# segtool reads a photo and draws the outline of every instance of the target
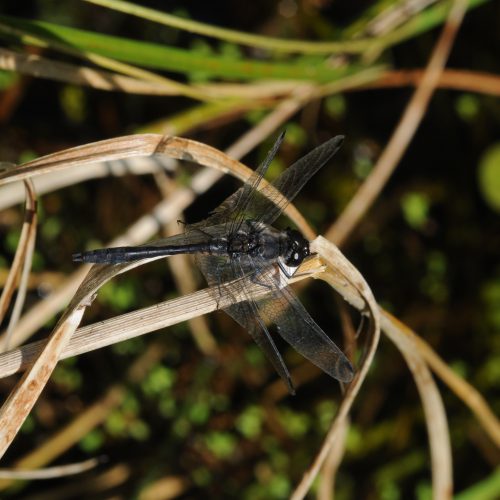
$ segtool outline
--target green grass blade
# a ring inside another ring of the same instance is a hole
[[[500,498],[500,469],[496,469],[491,475],[467,489],[461,492],[455,496],[455,500],[492,500]]]
[[[159,70],[166,70],[188,74],[195,72],[202,72],[212,77],[247,80],[265,79],[302,80],[311,81],[328,82],[355,71],[355,67],[332,68],[322,59],[300,59],[289,63],[256,61],[249,59],[228,59],[221,56],[201,54],[195,52],[147,42],[139,41],[66,27],[42,21],[28,20],[5,16],[0,16],[0,22],[49,41],[54,41],[85,52],[90,52],[125,62]]]
[[[352,40],[329,42],[313,42],[306,40],[288,40],[252,34],[230,29],[223,28],[183,18],[121,0],[86,0],[87,2],[102,6],[174,28],[219,39],[224,41],[267,50],[292,53],[311,54],[354,53],[366,50],[366,40]]]
[[[431,29],[444,22],[452,4],[451,0],[441,2],[424,10],[408,20],[404,25],[383,37],[327,42],[313,42],[306,40],[288,40],[252,34],[219,27],[179,17],[121,0],[87,0],[85,1],[171,27],[233,43],[279,52],[306,54],[362,53],[373,49],[376,44],[379,51],[379,47],[387,47]],[[469,0],[469,9],[479,6],[489,0]],[[379,10],[387,2],[380,2]],[[373,6],[368,9],[370,13],[374,12]]]

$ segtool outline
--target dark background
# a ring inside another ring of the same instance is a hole
[[[38,498],[40,491],[72,498],[136,497],[150,483],[164,476],[182,477],[190,482],[179,497],[285,498],[294,488],[318,449],[340,396],[326,376],[320,376],[269,408],[262,396],[266,386],[277,378],[246,335],[220,312],[208,318],[221,351],[221,359],[207,359],[195,347],[186,324],[63,362],[6,457],[4,468],[41,444],[100,397],[112,384],[123,383],[128,397],[82,444],[56,458],[62,464],[100,455],[108,456],[108,462],[83,476],[29,484],[3,492],[8,497]],[[378,301],[430,343],[442,358],[477,388],[497,413],[500,320],[499,209],[488,202],[479,181],[485,156],[498,141],[500,103],[497,97],[442,89],[436,91],[425,117],[399,165],[378,200],[342,249],[367,280]],[[429,498],[430,468],[425,421],[414,382],[401,356],[387,339],[383,337],[372,369],[354,407],[346,451],[336,482],[337,498]],[[17,162],[89,142],[135,132],[136,128],[194,106],[187,98],[129,96],[83,88],[75,94],[81,114],[76,120],[65,103],[66,84],[23,76],[2,92],[1,112],[0,160]],[[332,135],[343,133],[348,137],[340,154],[305,187],[296,203],[320,234],[329,228],[353,194],[388,141],[413,91],[407,87],[350,92],[335,98],[342,112],[329,113],[326,101],[308,106],[291,120],[303,143],[284,147],[283,159],[298,157]],[[150,176],[94,180],[43,196],[34,273],[48,272],[53,278],[72,272],[71,254],[86,247],[89,241],[104,243],[119,234],[161,199]],[[169,38],[175,46],[190,48],[196,36],[82,3],[41,2],[3,2],[2,13],[156,42]],[[148,6],[167,12],[186,11],[192,19],[243,31],[282,36],[282,25],[289,23],[292,37],[315,39],[299,15],[287,20],[277,14],[277,2],[148,2]],[[450,425],[456,492],[489,478],[499,454],[464,404],[439,381]],[[499,74],[499,2],[490,2],[467,13],[447,66]],[[89,323],[177,295],[169,271],[159,262],[122,276],[84,317]],[[423,68],[439,34],[440,27],[389,49],[382,57],[396,69]],[[339,321],[330,289],[314,282],[300,295],[308,311],[341,344]],[[306,2],[308,9],[338,30],[360,17],[370,2]],[[223,150],[250,127],[249,117],[242,117],[185,135]],[[115,464],[127,464],[130,474],[118,485],[87,493],[61,494],[60,486],[90,481]],[[124,379],[128,367],[152,341],[165,345],[166,354],[141,383],[129,383]],[[22,216],[21,206],[0,213],[0,264],[7,269]],[[198,220],[238,185],[227,178],[188,209],[187,220]],[[255,167],[269,146],[269,141],[242,160]],[[19,91],[14,104],[7,106],[5,95],[17,86]],[[26,306],[36,302],[43,290],[31,289]],[[259,422],[256,433],[242,431],[244,422]],[[14,380],[0,380],[0,388],[6,397]],[[287,350],[287,359],[292,366],[306,363]],[[305,127],[311,112],[315,117],[313,129]],[[50,324],[38,337],[50,333]],[[216,51],[218,42],[207,41]]]

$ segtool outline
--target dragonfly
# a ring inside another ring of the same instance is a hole
[[[292,394],[295,390],[289,371],[273,339],[273,333],[277,333],[298,352],[333,378],[347,384],[354,376],[353,367],[345,355],[312,318],[283,279],[289,279],[301,264],[311,253],[309,241],[296,229],[279,230],[272,225],[311,177],[332,158],[342,145],[344,136],[336,136],[315,148],[286,169],[274,182],[266,184],[262,181],[284,138],[284,131],[279,136],[263,161],[241,188],[231,195],[205,219],[198,223],[187,225],[183,234],[172,236],[155,243],[142,246],[103,248],[73,254],[73,261],[98,264],[116,264],[156,257],[192,253],[210,288],[220,297],[224,293],[230,297],[221,308],[246,330],[265,354]],[[259,290],[258,294],[251,292],[256,286]],[[225,286],[232,282],[232,287]]]

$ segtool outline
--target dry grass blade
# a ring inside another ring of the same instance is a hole
[[[0,299],[0,325],[7,310],[15,289],[18,285],[18,291],[15,303],[4,340],[0,345],[0,351],[7,350],[9,346],[9,341],[19,318],[24,303],[36,236],[37,216],[37,205],[36,194],[30,180],[26,180],[24,183],[26,195],[26,205],[23,225],[19,242],[16,251],[15,257]]]
[[[336,473],[341,463],[344,456],[347,435],[351,419],[347,418],[342,421],[342,423],[338,433],[337,438],[331,449],[320,474],[320,482],[317,496],[318,500],[332,500],[334,496],[335,481]]]
[[[382,329],[402,353],[411,371],[417,386],[424,410],[430,445],[431,457],[433,492],[433,498],[440,499],[451,499],[453,487],[452,462],[452,457],[448,425],[444,405],[439,392],[426,363],[412,338],[401,333],[405,327],[393,317],[386,313],[381,316]]]
[[[100,398],[81,412],[69,423],[49,438],[42,444],[35,449],[16,461],[15,467],[19,469],[31,469],[41,467],[50,462],[72,447],[98,426],[104,422],[112,410],[119,406],[123,401],[127,393],[124,385],[116,384],[107,389]],[[165,345],[157,342],[152,342],[145,351],[133,363],[128,369],[126,378],[133,383],[143,380],[150,368],[159,362],[165,353]],[[0,490],[4,490],[12,484],[12,480],[0,480]]]
[[[378,196],[401,159],[416,131],[422,119],[439,80],[467,7],[467,0],[456,0],[451,9],[445,26],[431,56],[423,77],[406,108],[400,121],[390,140],[371,173],[332,227],[327,233],[326,237],[337,244],[341,244],[347,237],[365,214]]]
[[[173,325],[227,306],[234,300],[243,300],[241,281],[225,284],[220,290],[222,297],[214,297],[214,291],[210,289],[201,290],[179,298],[170,300],[101,322],[78,329],[61,355],[62,359],[100,348]],[[93,266],[75,296],[75,300],[82,302],[93,296],[99,287],[117,275],[156,259],[150,259],[126,264],[97,266]],[[25,368],[43,347],[44,341],[39,341],[13,351],[11,356],[0,356],[0,377],[8,375]],[[321,272],[322,268],[314,258],[302,265],[290,281],[295,282],[314,272]],[[258,295],[265,292],[260,285],[250,282],[245,288],[251,293]]]
[[[0,173],[0,185],[25,179],[51,172],[57,172],[77,165],[81,166],[89,163],[110,161],[141,156],[150,156],[156,154],[164,154],[173,158],[194,161],[198,163],[227,171],[227,156],[215,149],[192,140],[169,136],[165,136],[158,134],[137,134],[105,140],[76,147],[48,155],[20,165]]]
[[[82,266],[69,277],[64,280],[57,288],[54,292],[23,314],[13,332],[11,339],[9,343],[13,347],[22,343],[58,312],[62,310],[76,291],[80,283],[86,275],[88,269],[87,266]],[[4,342],[6,337],[6,331],[0,337],[0,342]]]
[[[145,95],[172,96],[183,95],[178,83],[166,80],[156,81],[141,79],[109,71],[55,61],[51,59],[33,54],[20,53],[0,48],[0,68],[7,71],[14,71],[22,74],[89,87],[105,91],[118,91],[133,94]],[[230,83],[202,84],[192,85],[193,89],[199,92],[217,98],[265,99],[288,95],[297,87],[297,81],[284,81],[253,82],[246,84]]]
[[[182,95],[177,84],[172,84],[168,80],[163,82],[145,81],[113,72],[59,62],[32,54],[23,54],[0,48],[0,68],[7,71],[12,71],[28,75],[70,83],[76,85],[82,85],[105,91],[119,91],[136,94],[159,95]]]
[[[162,171],[174,171],[177,165],[176,161],[166,157],[156,156],[154,157],[146,157],[130,158],[126,161],[106,162],[99,162],[87,164],[85,168],[74,168],[63,171],[53,172],[36,176],[32,179],[36,193],[40,196],[47,193],[88,180],[110,176],[140,175],[153,174]],[[0,210],[10,207],[24,200],[24,192],[20,183],[10,183],[0,187]]]
[[[157,134],[140,134],[115,138],[72,148],[37,159],[0,173],[0,185],[21,180],[46,173],[58,171],[79,165],[101,161],[109,161],[139,156],[166,155],[174,159],[190,161],[219,170],[224,173],[231,173],[244,181],[253,173],[249,168],[218,150],[207,145],[188,139],[172,136],[165,136]],[[292,205],[287,212],[288,216],[305,223],[304,219]],[[269,184],[264,180],[260,184],[259,189],[268,189]]]
[[[500,448],[500,422],[479,392],[470,384],[454,372],[436,353],[424,340],[404,324],[396,319],[386,311],[381,310],[381,316],[385,323],[390,323],[393,330],[396,326],[399,330],[399,335],[404,335],[408,337],[419,354],[434,372],[470,409],[496,446]]]
[[[69,308],[57,324],[47,343],[31,368],[24,375],[0,410],[0,458],[4,455],[42,391],[56,365],[62,351],[83,317],[84,307],[80,304],[76,304]]]
[[[41,479],[49,479],[56,478],[83,473],[96,467],[100,463],[99,459],[93,458],[82,462],[63,465],[43,469],[25,470],[16,470],[0,469],[0,479],[28,480]]]
[[[492,74],[466,70],[451,69],[447,69],[442,72],[438,82],[438,87],[469,92],[474,92],[496,96],[500,96],[500,77]],[[384,88],[408,86],[419,86],[425,74],[425,70],[410,70],[388,71],[382,75],[380,79],[367,84],[360,89],[355,90],[361,90],[369,88]]]
[[[180,476],[165,476],[154,481],[144,488],[138,497],[138,500],[158,500],[160,499],[165,500],[174,499],[179,497],[186,492],[187,489],[191,486],[191,482],[188,478]]]
[[[325,280],[329,284],[349,303],[364,314],[368,314],[370,319],[369,326],[369,336],[366,351],[361,361],[357,373],[347,389],[336,416],[325,439],[320,451],[309,469],[305,474],[291,497],[294,500],[301,499],[305,497],[329,454],[343,427],[348,414],[366,376],[374,356],[380,336],[380,320],[378,307],[371,291],[361,274],[356,269],[343,255],[338,248],[320,235],[311,244],[311,248],[326,265],[324,272],[318,273],[315,277]]]
[[[366,35],[375,36],[390,32],[416,14],[438,0],[411,0],[404,2],[400,2],[390,5],[379,14],[374,17],[367,25],[363,32]]]
[[[92,52],[75,49],[68,44],[57,42],[54,38],[49,40],[39,37],[33,34],[27,33],[20,29],[1,23],[1,27],[2,31],[20,39],[25,44],[48,49],[53,49],[72,56],[85,59],[105,68],[114,70],[138,79],[163,84],[170,89],[176,88],[179,95],[203,101],[210,99],[207,95],[190,86],[165,77],[142,68],[100,55]]]

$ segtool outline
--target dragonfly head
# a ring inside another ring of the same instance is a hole
[[[306,257],[310,255],[309,241],[303,237],[301,233],[293,229],[287,228],[286,233],[287,236],[285,246],[285,250],[282,256],[286,265],[292,267],[298,267]]]

